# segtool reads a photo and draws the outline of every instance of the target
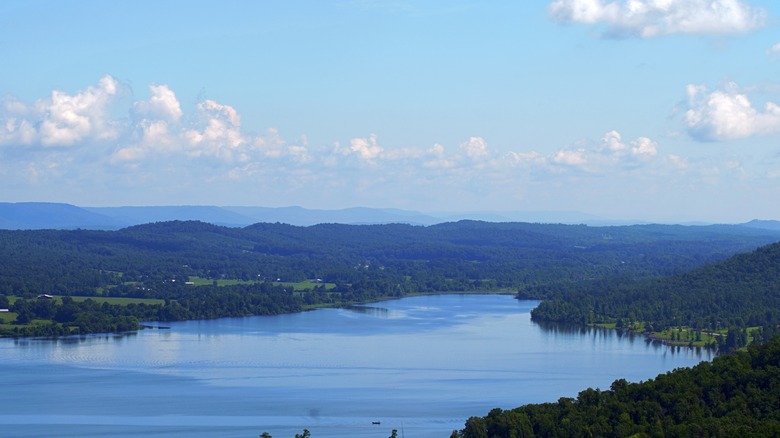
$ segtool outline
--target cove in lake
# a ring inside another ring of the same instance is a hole
[[[422,296],[339,309],[324,309],[296,314],[170,323],[167,330],[145,330],[125,336],[94,336],[53,340],[0,340],[0,428],[4,435],[19,437],[82,437],[123,436],[156,437],[256,437],[265,431],[277,438],[291,438],[307,427],[314,437],[388,437],[394,428],[404,437],[448,437],[452,430],[461,428],[468,417],[486,415],[494,407],[507,409],[528,403],[554,401],[563,396],[573,397],[588,386],[607,389],[615,379],[644,380],[673,369],[712,359],[711,352],[667,347],[609,330],[544,327],[530,321],[530,310],[539,303],[501,295],[440,295]]]

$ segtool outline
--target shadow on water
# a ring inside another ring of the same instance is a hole
[[[544,332],[556,334],[567,335],[594,336],[603,336],[610,337],[614,336],[620,339],[625,338],[632,342],[638,339],[644,338],[644,336],[631,332],[600,327],[585,326],[573,324],[539,321],[534,321],[534,324],[538,325]]]
[[[543,332],[554,335],[569,336],[587,336],[595,339],[627,339],[632,345],[636,342],[643,342],[646,348],[672,355],[681,354],[703,360],[710,360],[717,355],[716,351],[709,348],[698,346],[676,345],[670,345],[658,339],[649,337],[642,334],[619,329],[614,329],[599,327],[585,326],[573,324],[539,321],[533,321]]]
[[[137,337],[137,331],[126,332],[113,334],[98,334],[78,335],[54,337],[36,337],[18,338],[14,339],[14,345],[24,347],[44,343],[52,345],[75,345],[98,340],[107,340],[122,341]]]
[[[343,309],[354,312],[380,318],[388,318],[390,313],[388,309],[383,307],[379,307],[359,305],[350,305],[342,307]]]

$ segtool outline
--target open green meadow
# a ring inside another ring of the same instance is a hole
[[[262,283],[262,281],[256,280],[246,280],[226,279],[212,280],[200,277],[192,276],[189,279],[193,286],[213,285],[216,282],[217,287],[236,285],[242,284],[246,285]],[[271,282],[275,285],[280,285],[291,288],[295,291],[309,290],[319,286],[324,286],[326,290],[331,290],[336,287],[336,283],[328,283],[316,282],[308,280],[306,280],[299,282]]]
[[[90,299],[99,304],[106,303],[113,305],[144,304],[151,305],[165,304],[163,299],[137,298],[113,297],[100,297],[78,296],[72,296],[71,298],[76,302],[82,302]]]

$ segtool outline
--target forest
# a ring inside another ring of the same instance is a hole
[[[7,336],[36,336],[123,331],[137,327],[140,321],[167,321],[294,312],[320,305],[340,305],[419,293],[491,291],[514,292],[545,299],[545,308],[576,306],[584,310],[589,302],[576,302],[581,295],[592,301],[592,293],[575,287],[579,284],[631,284],[682,273],[779,240],[779,232],[739,226],[693,226],[643,225],[612,227],[467,221],[428,226],[324,224],[306,227],[261,223],[242,228],[223,227],[195,221],[174,221],[135,226],[115,231],[75,230],[0,231],[0,309],[6,304],[11,312],[0,320],[0,334]],[[157,300],[126,305],[98,301],[106,297]],[[582,323],[582,317],[554,311],[549,319]],[[289,286],[309,279],[310,288],[302,289]],[[95,298],[91,300],[66,300],[68,296]],[[44,294],[57,297],[49,301],[36,298]],[[723,316],[721,323],[737,323]]]
[[[780,321],[780,244],[776,243],[686,272],[670,276],[639,279],[624,277],[614,277],[574,283],[561,283],[520,290],[519,297],[543,299],[540,305],[531,312],[534,321],[559,322],[584,325],[613,324],[618,328],[636,327],[647,333],[657,332],[672,327],[689,327],[699,335],[725,329],[727,335],[714,338],[722,352],[745,346],[748,342],[747,329],[752,326],[751,337],[759,342],[778,334]]]
[[[525,405],[511,410],[493,409],[484,417],[470,417],[463,429],[452,433],[451,438],[567,437],[775,437],[780,435],[780,338],[775,338],[764,345],[748,346],[747,350],[714,358],[713,362],[703,362],[691,368],[678,369],[640,383],[629,383],[622,379],[614,381],[609,390],[589,389],[581,391],[576,398],[561,398],[557,402]]]

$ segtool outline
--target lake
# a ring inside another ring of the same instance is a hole
[[[678,367],[685,367],[713,358],[710,352],[661,346],[609,330],[543,327],[530,321],[530,311],[538,302],[520,301],[505,295],[438,295],[407,298],[342,309],[322,309],[297,314],[169,323],[165,329],[149,329],[123,336],[94,336],[53,340],[0,340],[0,435],[18,437],[256,437],[264,431],[276,438],[290,438],[308,428],[314,437],[389,437],[394,428],[400,437],[448,437],[453,429],[460,429],[469,416],[485,416],[494,406],[506,409],[529,403],[554,401],[563,396],[574,397],[587,386],[607,389],[616,378],[642,381]]]

